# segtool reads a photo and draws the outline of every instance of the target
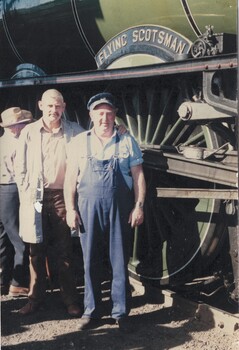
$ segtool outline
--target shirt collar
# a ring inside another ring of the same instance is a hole
[[[44,131],[43,130],[46,132],[50,132],[49,131],[45,126],[43,122],[43,121],[42,117],[39,121],[40,123],[40,131]],[[58,133],[61,129],[63,132],[63,124],[61,119],[60,124],[61,125],[57,128],[53,129],[52,133],[54,134]]]
[[[116,137],[117,129],[114,127],[113,133],[111,137],[111,139],[112,139]],[[91,129],[91,134],[95,137],[97,137],[97,135],[96,135],[94,127]]]

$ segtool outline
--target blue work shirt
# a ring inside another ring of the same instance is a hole
[[[120,169],[125,180],[129,188],[132,189],[133,183],[132,178],[130,174],[130,169],[133,167],[143,163],[142,153],[136,141],[129,133],[122,134],[124,135],[119,135],[120,139],[119,146],[119,161]],[[79,173],[77,183],[80,184],[82,176],[83,175],[87,160],[87,135],[90,131],[87,131],[80,134],[75,137],[71,144],[69,157],[67,162],[77,162]],[[91,156],[92,156],[99,160],[107,160],[111,158],[115,153],[115,149],[116,129],[108,142],[104,146],[92,128],[90,137],[91,139]]]

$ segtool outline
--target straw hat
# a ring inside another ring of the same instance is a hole
[[[22,110],[18,107],[11,107],[13,108],[9,108],[2,112],[1,115],[2,123],[0,123],[0,126],[4,127],[8,127],[16,125],[22,123],[28,123],[33,121],[33,117],[30,111],[24,110]]]

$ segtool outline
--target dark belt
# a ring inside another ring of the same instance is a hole
[[[64,189],[57,189],[45,188],[44,191],[44,193],[54,193],[61,192],[62,194],[63,190]]]
[[[16,183],[8,183],[6,184],[0,184],[0,186],[7,186],[12,185],[16,185]]]

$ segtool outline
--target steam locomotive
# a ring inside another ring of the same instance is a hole
[[[134,278],[161,286],[180,285],[211,274],[224,275],[238,268],[235,262],[237,251],[238,154],[237,147],[237,0],[166,0],[110,0],[3,0],[1,4],[0,23],[0,111],[16,105],[29,110],[38,118],[37,102],[44,90],[54,87],[63,92],[67,105],[66,118],[78,122],[86,129],[90,127],[86,104],[89,97],[100,91],[109,91],[117,97],[119,104],[117,123],[124,124],[139,143],[144,155],[144,168],[147,185],[147,196],[145,204],[145,223],[135,231],[129,270]]]

